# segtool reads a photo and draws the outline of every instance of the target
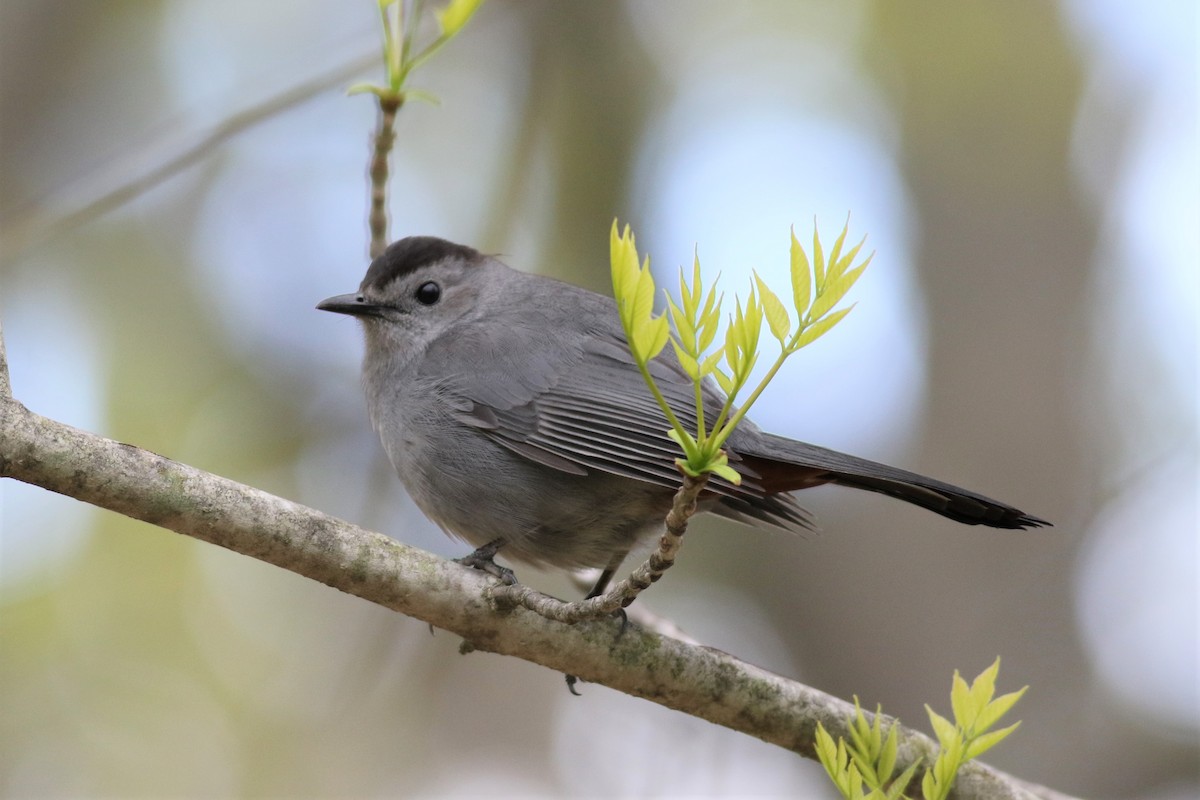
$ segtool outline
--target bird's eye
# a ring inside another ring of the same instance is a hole
[[[441,293],[441,287],[436,283],[431,281],[422,284],[416,291],[414,296],[418,302],[424,305],[433,305],[440,299]]]

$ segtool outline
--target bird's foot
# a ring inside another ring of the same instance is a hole
[[[487,543],[466,556],[456,559],[455,562],[484,572],[497,578],[505,585],[516,585],[518,581],[513,570],[495,563],[494,557],[506,542],[503,538],[498,538]]]

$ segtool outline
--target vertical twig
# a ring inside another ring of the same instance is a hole
[[[406,87],[407,79],[411,72],[431,57],[443,46],[457,36],[482,4],[483,0],[452,0],[439,11],[434,12],[440,31],[439,35],[420,52],[416,52],[417,30],[424,9],[420,0],[378,0],[383,34],[383,52],[387,78],[386,85],[357,84],[349,89],[349,94],[368,93],[376,95],[379,105],[379,122],[374,138],[368,173],[370,182],[370,207],[368,218],[370,237],[369,253],[372,260],[383,253],[389,242],[387,203],[388,161],[395,139],[394,127],[396,115],[409,96],[433,99],[429,94]]]
[[[370,242],[369,255],[373,259],[382,254],[389,242],[387,199],[387,190],[389,171],[389,158],[395,139],[394,123],[397,113],[403,102],[402,98],[395,96],[379,96],[379,123],[374,138],[372,156],[369,170],[370,184],[370,209],[369,216]]]

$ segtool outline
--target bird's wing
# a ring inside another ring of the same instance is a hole
[[[680,448],[667,434],[670,424],[642,379],[616,322],[614,309],[581,326],[586,333],[549,336],[537,332],[553,329],[525,315],[515,327],[489,324],[487,338],[466,331],[440,345],[457,353],[438,353],[438,363],[470,363],[478,366],[451,377],[447,384],[456,419],[521,456],[563,472],[581,475],[596,470],[675,489],[681,481],[674,459],[682,455]],[[793,531],[810,527],[809,516],[787,494],[771,495],[758,481],[758,475],[730,452],[730,464],[744,476],[739,486],[713,476],[707,489],[723,498],[716,512],[746,522],[759,522]],[[694,387],[669,349],[651,363],[651,371],[668,405],[688,430],[695,431]],[[723,400],[714,389],[705,388],[706,416],[711,424]],[[473,356],[468,360],[461,358],[469,349]]]
[[[423,376],[425,385],[436,385],[457,420],[525,458],[561,472],[582,475],[597,470],[673,489],[681,483],[674,461],[682,452],[667,434],[669,424],[632,361],[612,300],[563,284],[552,308],[539,305],[537,297],[515,298],[506,311],[463,326],[432,344],[422,363],[435,373]],[[965,523],[1014,528],[1042,526],[1044,521],[974,492],[913,473],[811,445],[765,434],[745,420],[726,444],[731,466],[743,476],[738,486],[714,476],[706,489],[722,499],[712,510],[727,517],[793,530],[810,527],[809,517],[788,492],[829,482],[887,494]],[[694,387],[668,347],[651,365],[651,372],[669,407],[688,429],[695,432]],[[711,385],[704,390],[706,418],[712,423],[724,399]],[[561,324],[565,314],[573,324]]]

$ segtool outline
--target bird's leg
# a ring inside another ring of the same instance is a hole
[[[614,555],[599,577],[596,583],[584,599],[588,600],[605,594],[613,577],[627,556],[629,551],[627,550]],[[615,610],[614,615],[620,618],[621,624],[618,636],[624,632],[628,623],[628,617],[623,607]]]
[[[518,582],[513,571],[494,562],[494,558],[498,552],[506,543],[505,538],[496,538],[478,548],[470,554],[454,560],[459,564],[480,570],[499,579],[506,585],[516,585]]]
[[[600,575],[592,589],[588,593],[584,599],[588,600],[603,595],[607,589],[613,577],[628,554],[628,551],[623,551],[614,556]],[[612,613],[620,619],[620,628],[617,635],[619,637],[624,633],[628,624],[628,617],[623,607]],[[574,674],[564,674],[568,690],[572,695],[581,696],[575,687],[579,679]]]
[[[584,599],[588,600],[605,594],[614,575],[628,555],[628,550],[615,554],[600,575],[592,589],[588,593]],[[624,633],[628,623],[628,617],[623,607],[612,613],[621,619],[621,627],[617,635]]]
[[[597,581],[593,587],[588,593],[584,599],[590,599],[604,594],[615,573],[628,555],[628,551],[622,551],[613,556],[607,566],[601,573]]]

